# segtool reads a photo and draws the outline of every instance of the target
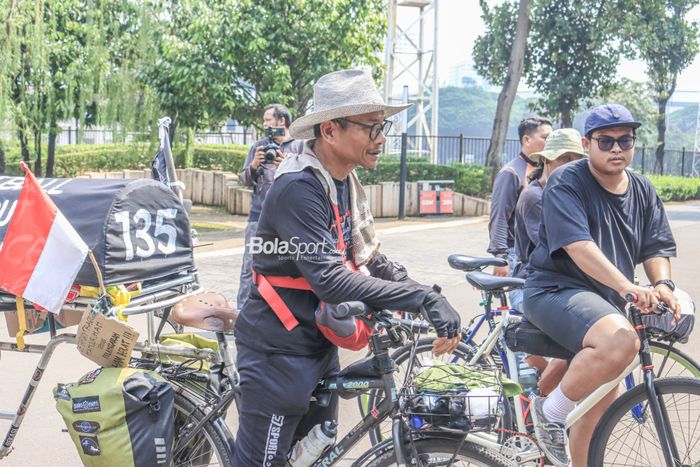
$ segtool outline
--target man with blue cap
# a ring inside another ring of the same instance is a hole
[[[529,320],[557,342],[576,354],[558,387],[546,398],[536,397],[531,404],[535,433],[541,446],[554,465],[569,465],[568,444],[573,467],[586,466],[588,449],[592,433],[600,417],[617,395],[615,389],[571,427],[568,438],[564,428],[565,419],[577,404],[599,387],[617,377],[636,356],[640,344],[635,331],[623,314],[626,294],[636,297],[634,304],[646,312],[651,312],[661,299],[678,315],[680,307],[675,297],[669,258],[676,256],[676,247],[662,203],[648,179],[627,169],[633,159],[637,128],[641,125],[623,105],[605,104],[591,110],[586,120],[583,144],[590,157],[571,163],[552,172],[544,191],[539,243],[531,255],[524,292],[524,313]],[[654,289],[648,289],[634,285],[634,268],[641,263]]]

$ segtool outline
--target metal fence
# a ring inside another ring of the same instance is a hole
[[[437,164],[464,163],[474,163],[485,164],[486,155],[490,142],[489,138],[481,137],[424,135],[420,137],[413,135],[407,135],[407,153],[409,157],[419,157],[429,160],[434,147],[437,153]],[[57,136],[56,144],[60,146],[76,144],[102,144],[144,142],[149,141],[151,136],[149,132],[128,132],[116,130],[92,129],[79,129],[68,127],[63,129]],[[683,149],[665,149],[663,173],[667,175],[693,176],[694,151]],[[233,132],[201,132],[195,134],[195,141],[204,144],[238,144],[249,145],[255,141],[256,135],[251,129]],[[644,174],[653,174],[655,151],[653,147],[637,146],[632,167]],[[520,145],[518,139],[507,139],[504,146],[503,159],[505,164],[517,156],[520,151]],[[401,152],[401,135],[388,135],[384,154],[399,156]],[[16,131],[0,127],[0,139],[9,142],[16,141]],[[177,138],[184,143],[186,132],[179,132]],[[44,136],[45,145],[48,139]]]

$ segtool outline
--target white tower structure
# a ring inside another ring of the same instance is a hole
[[[406,124],[406,128],[395,128],[398,133],[405,131],[416,134],[416,139],[408,139],[412,144],[410,152],[429,155],[431,162],[436,162],[438,153],[438,109],[437,49],[438,13],[438,0],[387,0],[388,26],[385,50],[385,59],[386,71],[383,90],[385,100],[390,103],[400,103],[405,102],[404,86],[408,87],[409,102],[414,103],[415,114]],[[399,138],[393,138],[397,143]]]

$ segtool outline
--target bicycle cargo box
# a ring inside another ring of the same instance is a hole
[[[188,216],[180,200],[162,183],[147,179],[55,179],[45,178],[38,181],[63,214],[93,252],[103,273],[105,283],[114,285],[161,278],[192,267],[192,249]],[[14,211],[23,181],[21,177],[0,177],[0,242],[4,237],[11,217]],[[94,286],[98,285],[93,266],[87,258],[75,280],[76,284]]]
[[[53,390],[57,409],[63,418],[69,433],[85,466],[154,467],[172,465],[172,449],[174,441],[174,391],[168,382],[155,372],[130,368],[98,368],[82,377],[77,383],[60,384]]]

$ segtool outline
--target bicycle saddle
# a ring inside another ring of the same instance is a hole
[[[466,273],[466,278],[469,283],[480,290],[489,291],[494,291],[514,289],[523,287],[525,280],[520,278],[508,277],[500,277],[477,271]]]
[[[178,302],[172,309],[172,318],[179,324],[213,332],[232,332],[239,312],[231,307],[223,296],[217,293],[208,292],[195,295],[184,299]]]
[[[464,271],[475,271],[480,270],[488,266],[496,266],[500,267],[508,265],[505,259],[494,257],[473,257],[460,254],[453,254],[448,257],[448,263],[452,268]]]

